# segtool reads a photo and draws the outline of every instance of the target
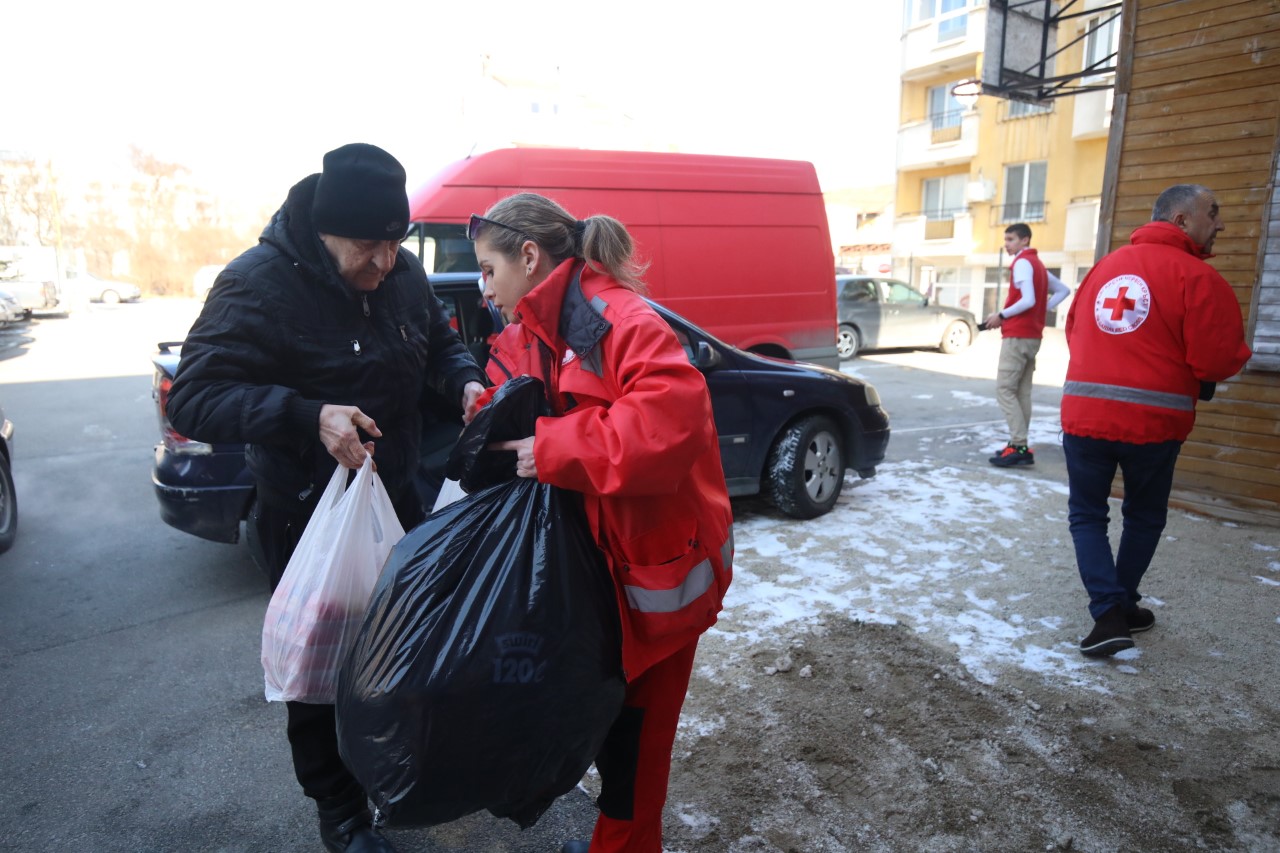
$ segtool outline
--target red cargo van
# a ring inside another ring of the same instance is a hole
[[[412,194],[410,241],[430,272],[478,270],[464,227],[471,213],[482,213],[498,200],[515,192],[532,191],[549,196],[580,218],[601,212],[622,220],[637,242],[640,256],[651,263],[646,277],[651,297],[729,343],[760,354],[837,366],[835,271],[823,198],[813,166],[808,162],[671,153],[517,148],[491,151],[453,163]]]

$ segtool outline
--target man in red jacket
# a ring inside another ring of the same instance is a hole
[[[1164,529],[1175,464],[1181,445],[1194,425],[1196,400],[1211,398],[1213,384],[1235,375],[1252,355],[1245,343],[1241,307],[1228,282],[1207,262],[1216,234],[1224,228],[1215,194],[1201,185],[1181,184],[1166,189],[1155,202],[1151,222],[1133,231],[1130,244],[1105,256],[1085,278],[1069,311],[1066,329],[1070,357],[1062,401],[1063,444],[1069,479],[1069,522],[1081,578],[1090,598],[1089,611],[1096,624],[1080,644],[1082,654],[1093,657],[1108,656],[1134,645],[1131,635],[1154,627],[1155,616],[1140,606],[1138,589]],[[1123,529],[1118,550],[1113,556],[1108,537],[1108,500],[1117,466],[1123,474]]]
[[[1053,310],[1070,292],[1069,288],[1045,268],[1036,250],[1030,247],[1032,231],[1025,223],[1014,223],[1005,230],[1004,242],[1005,250],[1011,258],[1009,293],[1004,307],[986,318],[984,328],[1003,330],[997,377],[997,399],[1009,427],[1010,438],[1007,446],[988,460],[991,464],[1001,467],[1034,465],[1034,455],[1028,445],[1029,424],[1032,410],[1031,391],[1036,358],[1041,345],[1048,311]]]

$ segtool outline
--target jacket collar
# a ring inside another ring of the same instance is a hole
[[[552,273],[516,304],[515,318],[554,349],[557,340],[562,340],[583,359],[587,358],[612,324],[603,316],[605,301],[598,295],[588,299],[584,292],[584,281],[587,290],[596,291],[609,284],[609,279],[586,266],[581,259],[568,259],[555,268]]]
[[[1172,223],[1163,221],[1153,221],[1143,225],[1132,232],[1130,242],[1135,245],[1144,244],[1156,244],[1167,245],[1184,251],[1202,260],[1214,257],[1211,253],[1207,253],[1182,230]]]

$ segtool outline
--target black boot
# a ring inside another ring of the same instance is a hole
[[[320,834],[325,849],[331,853],[395,853],[394,847],[372,824],[372,817],[367,807],[361,807],[353,813],[350,808],[335,810],[319,809]]]
[[[572,840],[564,843],[561,849],[561,853],[588,853],[589,849],[589,841]]]

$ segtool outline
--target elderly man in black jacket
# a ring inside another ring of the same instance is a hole
[[[336,464],[357,469],[370,452],[406,531],[425,516],[414,482],[427,388],[458,402],[469,415],[485,383],[484,375],[450,325],[418,259],[399,247],[409,221],[404,169],[395,158],[376,146],[355,142],[325,154],[322,171],[297,183],[261,235],[259,244],[240,255],[222,271],[186,340],[167,406],[174,429],[194,439],[212,442],[245,442],[247,463],[258,492],[250,519],[263,548],[274,589]],[[366,796],[338,754],[333,706],[288,702],[288,732],[296,774],[305,794],[318,802],[322,842],[329,851],[388,851],[391,844],[372,826]]]

